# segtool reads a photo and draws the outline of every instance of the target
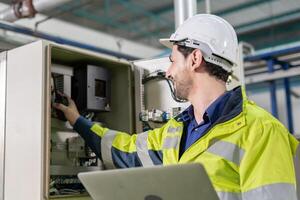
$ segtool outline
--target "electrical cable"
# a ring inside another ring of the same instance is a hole
[[[171,92],[171,95],[174,100],[179,103],[183,103],[187,101],[188,100],[181,99],[176,96],[176,92],[174,86],[174,84],[172,80],[166,77],[166,72],[165,72],[161,70],[157,70],[155,71],[150,73],[146,75],[142,78],[142,84],[144,85],[150,81],[155,80],[165,80],[167,83]],[[143,124],[143,130],[145,131],[149,130],[153,130],[153,129],[150,124],[146,121],[141,120]],[[142,119],[141,113],[140,115],[140,119]]]
[[[152,80],[163,80],[167,81],[168,85],[170,89],[172,98],[177,102],[182,103],[186,102],[188,101],[177,97],[173,82],[171,79],[165,77],[165,72],[161,70],[157,70],[145,76],[142,80],[142,84],[146,84],[148,82]],[[157,75],[152,75],[152,74],[156,74]]]

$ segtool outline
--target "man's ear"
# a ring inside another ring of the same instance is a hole
[[[197,71],[201,70],[202,66],[201,63],[202,65],[203,59],[203,55],[201,51],[202,50],[196,49],[191,53],[190,57],[191,56],[192,57],[191,62],[192,60],[192,70]]]

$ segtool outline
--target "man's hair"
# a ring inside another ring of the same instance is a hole
[[[230,74],[230,73],[225,70],[221,67],[219,66],[205,61],[205,69],[209,74],[210,75],[214,76],[218,79],[222,80],[222,81],[226,82]],[[178,45],[178,51],[182,53],[185,58],[193,52],[194,48],[182,46]]]

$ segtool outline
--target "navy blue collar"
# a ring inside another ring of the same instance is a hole
[[[213,123],[218,119],[221,112],[220,111],[225,104],[227,100],[230,95],[230,91],[227,91],[216,99],[214,102],[210,104],[206,110],[203,115],[203,120],[206,124],[208,122]],[[195,119],[193,105],[191,105],[186,109],[187,115],[188,113],[188,118],[185,119],[185,121],[188,120],[193,120]]]
[[[193,105],[190,105],[187,109],[186,111],[188,115],[188,117],[184,120],[186,121],[195,120],[194,111]],[[208,110],[206,110],[203,115],[202,117],[204,122],[204,123],[211,122],[211,114],[210,116]]]
[[[234,89],[226,92],[213,102],[206,110],[204,114],[204,120],[206,120],[206,117],[210,122],[211,123],[215,123],[219,118],[221,121],[225,121],[239,114],[242,110],[242,96],[241,87],[238,87]],[[194,119],[194,115],[193,106],[191,105],[185,110],[177,116],[174,118],[178,121],[186,122]]]

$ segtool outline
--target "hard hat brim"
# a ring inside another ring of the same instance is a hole
[[[173,41],[172,43],[169,38],[162,38],[164,39],[159,39],[159,42],[163,45],[171,49],[172,49],[173,45]]]

